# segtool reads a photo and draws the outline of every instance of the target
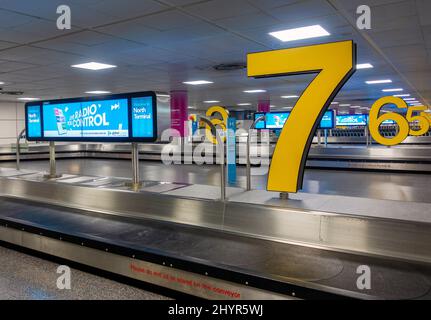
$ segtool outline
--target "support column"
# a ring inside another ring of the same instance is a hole
[[[171,100],[170,104],[171,112],[171,128],[177,130],[179,133],[179,137],[184,138],[187,134],[187,129],[184,123],[188,121],[188,91],[171,91]]]
[[[263,112],[265,113],[270,112],[270,100],[268,99],[261,99],[263,100],[259,100],[258,105],[258,112]]]
[[[183,90],[176,91],[171,91],[171,100],[170,104],[171,112],[171,128],[179,133],[176,138],[181,151],[181,156],[185,153],[184,143],[186,142],[185,138],[188,134],[188,128],[187,124],[188,118],[188,92]],[[183,159],[183,156],[180,158]]]

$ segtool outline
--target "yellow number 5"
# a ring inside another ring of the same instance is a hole
[[[356,46],[352,41],[339,42],[250,54],[248,56],[248,77],[268,77],[318,73],[299,99],[292,112],[285,124],[274,152],[269,172],[267,189],[271,191],[288,192],[297,192],[302,186],[305,165],[314,134],[321,119],[334,97],[356,70]]]

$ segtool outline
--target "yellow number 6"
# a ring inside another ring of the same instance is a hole
[[[302,188],[304,169],[308,154],[317,126],[334,97],[356,70],[356,45],[351,41],[338,42],[304,47],[286,49],[267,52],[248,54],[248,76],[253,77],[267,77],[317,73],[317,75],[299,99],[291,114],[285,124],[274,152],[268,176],[268,191],[295,192]]]

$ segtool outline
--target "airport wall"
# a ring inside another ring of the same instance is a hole
[[[0,120],[0,145],[8,145],[16,142],[16,138],[20,131],[25,127],[24,103],[12,102],[0,102],[1,117]]]

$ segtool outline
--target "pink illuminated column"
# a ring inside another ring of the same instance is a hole
[[[171,128],[178,131],[181,137],[185,137],[187,134],[186,130],[185,123],[188,119],[188,95],[187,91],[171,91],[171,100],[170,104],[171,110]]]
[[[258,112],[263,112],[265,113],[270,112],[270,100],[268,99],[266,100],[259,100],[258,105]]]

